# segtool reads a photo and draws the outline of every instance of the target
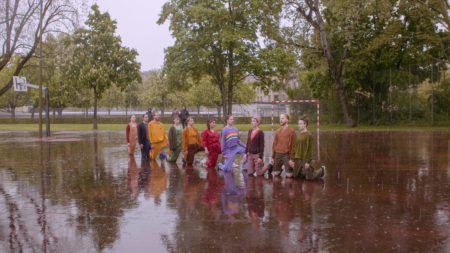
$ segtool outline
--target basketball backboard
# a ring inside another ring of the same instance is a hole
[[[27,82],[25,77],[15,76],[13,76],[14,91],[25,92],[27,91],[27,86],[26,84]]]

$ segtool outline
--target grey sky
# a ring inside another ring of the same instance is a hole
[[[157,25],[156,23],[163,5],[167,0],[129,0],[125,1],[121,0],[94,0],[99,6],[102,12],[108,11],[112,19],[117,20],[117,32],[121,37],[123,45],[137,50],[139,54],[138,61],[141,62],[141,71],[145,71],[162,67],[164,60],[164,49],[173,44],[174,40],[170,35],[168,22],[162,25]]]

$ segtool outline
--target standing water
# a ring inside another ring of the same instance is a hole
[[[0,132],[0,252],[255,252],[307,252],[311,251],[354,252],[368,251],[375,252],[397,251],[404,252],[450,252],[450,131],[358,132],[322,132],[320,138],[320,163],[327,166],[326,179],[315,182],[272,176],[259,177],[247,176],[241,169],[241,158],[236,159],[233,173],[220,173],[202,166],[206,159],[204,153],[199,153],[193,169],[183,169],[180,158],[178,164],[156,161],[141,161],[139,151],[128,157],[124,132],[104,131],[100,132],[56,132],[52,138],[41,142],[34,133]],[[272,132],[266,132],[265,162],[270,160]]]

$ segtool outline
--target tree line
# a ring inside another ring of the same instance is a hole
[[[168,21],[175,44],[165,49],[165,59],[163,68],[140,73],[136,50],[122,46],[120,37],[116,35],[116,23],[107,12],[103,13],[94,4],[83,28],[73,23],[78,18],[77,1],[70,5],[65,1],[6,1],[2,8],[2,25],[3,48],[0,60],[0,106],[12,111],[19,105],[39,106],[37,92],[15,93],[11,90],[13,74],[26,76],[29,81],[49,87],[51,100],[50,106],[61,111],[66,107],[94,108],[94,129],[96,125],[97,107],[114,108],[156,107],[163,112],[169,108],[185,105],[192,107],[208,106],[218,108],[219,115],[231,114],[232,103],[248,103],[254,100],[256,86],[265,91],[284,89],[291,99],[312,98],[321,100],[322,118],[331,123],[345,123],[349,128],[361,123],[382,124],[419,120],[433,122],[448,119],[450,83],[446,77],[449,50],[448,15],[449,3],[444,0],[401,0],[338,1],[310,0],[303,1],[281,0],[208,0],[192,1],[172,0],[166,2],[157,21],[160,25]],[[289,88],[286,81],[293,72],[298,73],[299,87]],[[67,27],[73,24],[73,30],[57,31]],[[300,113],[305,113],[305,109],[293,108]]]

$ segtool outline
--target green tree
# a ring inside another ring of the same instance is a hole
[[[144,74],[144,78],[142,85],[138,88],[139,92],[138,97],[140,105],[146,105],[154,107],[158,107],[163,115],[166,108],[173,105],[177,102],[176,95],[170,88],[167,84],[167,79],[165,75],[162,70],[151,70]]]
[[[99,106],[104,107],[106,108],[108,112],[108,117],[110,114],[111,110],[115,107],[117,107],[125,105],[125,97],[126,93],[121,91],[119,87],[118,87],[114,84],[112,84],[104,93],[102,97],[99,102]]]
[[[94,109],[93,128],[97,130],[97,100],[101,98],[105,90],[106,90],[114,84],[118,87],[123,90],[132,82],[141,79],[139,71],[140,67],[140,63],[136,62],[137,53],[134,49],[130,49],[122,46],[120,37],[115,35],[116,27],[116,22],[112,20],[107,12],[102,14],[97,5],[93,5],[86,24],[88,28],[81,28],[76,31],[73,37],[73,42],[75,46],[74,51],[67,74],[68,77],[73,83],[82,87],[87,87],[93,91],[93,103]]]
[[[133,82],[126,88],[125,93],[125,99],[124,104],[125,102],[126,115],[128,115],[128,108],[132,108],[138,106],[139,104],[138,94],[139,94],[138,86],[138,82],[134,81],[136,82]]]
[[[220,92],[217,86],[212,85],[208,77],[204,77],[194,83],[190,88],[186,94],[186,104],[184,105],[191,106],[195,106],[197,109],[198,115],[200,115],[200,106],[214,106],[220,103]]]
[[[262,43],[258,36],[264,36],[279,24],[281,6],[279,2],[267,0],[250,0],[246,1],[228,0],[205,0],[195,1],[173,0],[166,3],[163,7],[162,13],[158,21],[159,25],[170,19],[170,28],[176,40],[174,45],[166,50],[164,70],[168,75],[169,85],[181,87],[188,85],[185,81],[191,78],[198,80],[205,75],[209,76],[220,92],[221,103],[225,115],[231,113],[231,109],[235,87],[249,76],[256,77],[259,85],[272,88],[280,85],[281,77],[287,73],[290,66],[296,62],[288,50],[274,45],[273,41],[267,40]]]
[[[6,0],[1,2],[0,13],[0,37],[2,38],[0,56],[0,72],[4,71],[7,66],[9,65],[14,67],[9,79],[3,83],[3,87],[0,88],[0,96],[9,90],[13,85],[12,76],[19,75],[24,66],[34,55],[39,44],[45,33],[61,31],[61,28],[69,28],[77,25],[78,13],[72,2],[64,0],[18,0],[14,1]],[[15,63],[10,62],[14,59]]]
[[[437,27],[438,19],[430,19],[431,8],[415,1],[393,1],[387,0],[365,1],[311,1],[300,2],[285,1],[285,10],[292,24],[282,29],[284,37],[278,41],[294,46],[300,52],[304,70],[301,76],[301,83],[310,87],[314,97],[322,98],[321,109],[325,110],[337,120],[343,115],[348,126],[356,125],[351,111],[357,111],[358,119],[377,124],[393,117],[396,110],[399,117],[405,116],[404,106],[395,103],[396,94],[407,94],[410,87],[414,88],[426,78],[430,71],[429,62],[447,62],[446,44],[448,40],[448,31],[439,31]],[[339,104],[340,110],[335,109]],[[351,119],[346,116],[347,112]]]

